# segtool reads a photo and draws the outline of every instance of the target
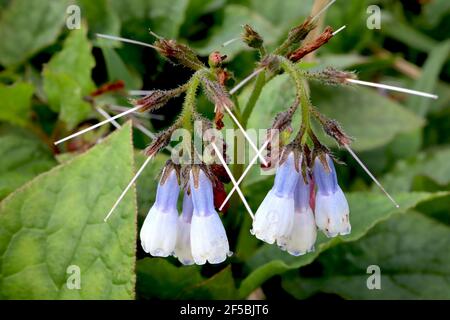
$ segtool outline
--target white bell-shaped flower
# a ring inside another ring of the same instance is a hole
[[[315,198],[315,216],[317,227],[323,231],[328,237],[334,237],[338,235],[348,235],[351,231],[351,227],[349,219],[349,208],[348,203],[344,194],[337,182],[337,178],[335,168],[332,160],[328,154],[325,157],[329,168],[325,167],[318,157],[315,159],[314,168],[314,179],[317,186],[317,192]]]
[[[189,183],[192,197],[193,207],[193,214],[191,224],[191,242],[192,256],[196,264],[202,265],[208,262],[212,264],[222,263],[230,254],[228,239],[222,222],[214,207],[213,190],[212,183],[203,170],[199,169],[198,171],[191,170]]]
[[[166,166],[161,179],[158,185],[155,203],[151,208],[142,226],[140,233],[141,245],[145,252],[149,253],[153,256],[166,257],[172,255],[175,248],[177,233],[177,222],[178,218],[177,203],[179,188],[177,174],[174,168],[170,166]]]
[[[272,244],[276,241],[279,246],[284,246],[291,232],[294,216],[294,191],[299,175],[295,167],[294,154],[291,152],[283,163],[277,169],[273,188],[268,193],[256,212],[253,222],[253,227],[251,231],[257,238],[270,244]]]

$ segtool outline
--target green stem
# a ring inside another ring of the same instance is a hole
[[[280,57],[280,65],[289,75],[294,81],[296,86],[297,93],[299,97],[301,106],[302,121],[302,125],[304,129],[305,134],[301,137],[301,143],[304,144],[306,143],[309,133],[312,132],[310,120],[310,112],[311,104],[303,82],[303,79],[301,74],[293,63],[284,57]]]
[[[198,71],[192,76],[187,85],[186,96],[183,105],[182,111],[180,116],[180,120],[182,124],[183,128],[192,131],[192,119],[195,112],[196,98],[197,90],[200,84],[200,72]]]
[[[248,120],[254,108],[259,97],[266,82],[266,80],[265,71],[262,71],[257,77],[253,90],[247,102],[246,106],[242,115],[242,124],[245,130]]]

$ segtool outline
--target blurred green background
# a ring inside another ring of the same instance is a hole
[[[258,56],[241,42],[235,42],[224,48],[220,44],[240,36],[243,24],[250,24],[263,36],[270,51],[281,43],[289,30],[312,12],[313,7],[327,2],[308,0],[177,0],[167,1],[145,0],[0,0],[0,201],[0,278],[0,298],[11,299],[254,299],[450,299],[450,92],[448,82],[450,78],[450,2],[446,0],[371,1],[365,0],[337,1],[324,15],[323,26],[329,25],[336,29],[345,24],[347,28],[318,50],[302,67],[315,70],[327,66],[356,71],[360,79],[390,84],[438,94],[438,100],[359,87],[343,88],[310,83],[312,102],[327,116],[337,119],[355,140],[353,147],[400,204],[400,209],[395,209],[348,154],[336,149],[331,141],[325,139],[345,164],[338,167],[339,182],[350,202],[352,235],[331,239],[319,236],[315,252],[299,257],[290,256],[273,246],[264,245],[249,234],[250,222],[243,207],[236,200],[223,218],[234,255],[221,265],[183,267],[174,259],[149,258],[141,249],[136,233],[154,198],[156,177],[169,154],[164,152],[155,159],[106,224],[103,218],[144,159],[140,152],[151,140],[142,132],[119,120],[123,128],[104,139],[116,127],[108,125],[56,147],[54,141],[103,119],[96,106],[114,113],[113,105],[128,106],[126,90],[172,88],[187,81],[193,72],[183,67],[171,65],[150,48],[95,38],[96,33],[120,36],[150,43],[155,40],[149,31],[190,44],[206,62],[209,53],[217,49],[228,55],[227,68],[238,82],[254,69]],[[267,128],[276,113],[286,108],[294,96],[293,85],[283,76],[278,76],[266,85],[248,122],[250,128]],[[271,186],[273,177],[260,176],[256,166],[242,186],[251,207],[255,210]],[[182,97],[172,101],[150,118],[139,119],[142,125],[154,132],[169,126],[181,109]],[[370,30],[366,25],[369,4],[381,7],[381,29]],[[74,3],[81,9],[81,30],[69,30],[67,8]],[[367,267],[377,264],[381,271],[381,290],[369,290]],[[71,289],[67,282],[73,274],[67,268],[74,265],[81,269],[81,289]],[[92,96],[93,91],[120,80],[125,83],[125,89]],[[213,107],[200,92],[197,107],[207,116],[213,116]],[[250,83],[239,95],[238,102],[245,102],[252,87]]]

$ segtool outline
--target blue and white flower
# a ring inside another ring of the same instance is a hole
[[[199,265],[203,265],[207,262],[214,264],[221,263],[230,255],[228,239],[224,227],[220,218],[214,207],[213,191],[213,187],[210,180],[203,170],[197,167],[190,171],[189,183],[190,187],[193,205],[193,214],[191,224],[191,242],[192,256],[195,263]]]
[[[314,167],[314,180],[317,186],[317,192],[315,198],[315,215],[317,227],[323,231],[328,237],[334,237],[338,235],[348,235],[351,231],[351,227],[349,219],[349,207],[344,194],[338,184],[335,168],[332,160],[328,154],[325,155],[325,160],[328,165],[326,169],[318,156],[315,160]]]
[[[310,185],[308,175],[306,178],[306,183],[302,175],[300,175],[294,192],[295,214],[291,234],[284,248],[287,251],[292,255],[297,256],[314,251],[314,246],[317,235],[317,230],[314,215],[309,203],[310,197]]]
[[[272,244],[276,241],[279,246],[284,246],[291,233],[294,217],[294,190],[300,175],[295,166],[294,154],[291,152],[283,163],[278,168],[276,172],[275,181],[273,187],[268,193],[258,209],[253,220],[253,227],[251,231],[257,238],[270,244]]]
[[[177,238],[175,249],[175,255],[178,259],[183,265],[190,265],[194,264],[194,260],[192,256],[191,243],[191,223],[193,212],[193,206],[192,199],[191,195],[186,192],[184,194],[182,212],[178,219],[178,223]]]
[[[179,188],[177,173],[173,166],[166,166],[161,179],[158,185],[155,203],[151,208],[142,226],[140,233],[141,244],[145,252],[149,253],[153,256],[166,257],[172,255],[175,248],[177,233],[177,222],[178,218],[177,203]]]

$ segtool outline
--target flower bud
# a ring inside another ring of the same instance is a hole
[[[242,39],[249,47],[257,49],[261,48],[263,45],[263,38],[249,25],[247,24],[243,26],[244,30],[243,34],[242,35]]]
[[[175,64],[180,64],[194,70],[199,70],[205,67],[203,63],[199,60],[195,52],[189,47],[183,44],[178,43],[174,40],[169,40],[160,38],[162,39],[157,40],[154,45],[158,48],[159,52],[170,61]]]

